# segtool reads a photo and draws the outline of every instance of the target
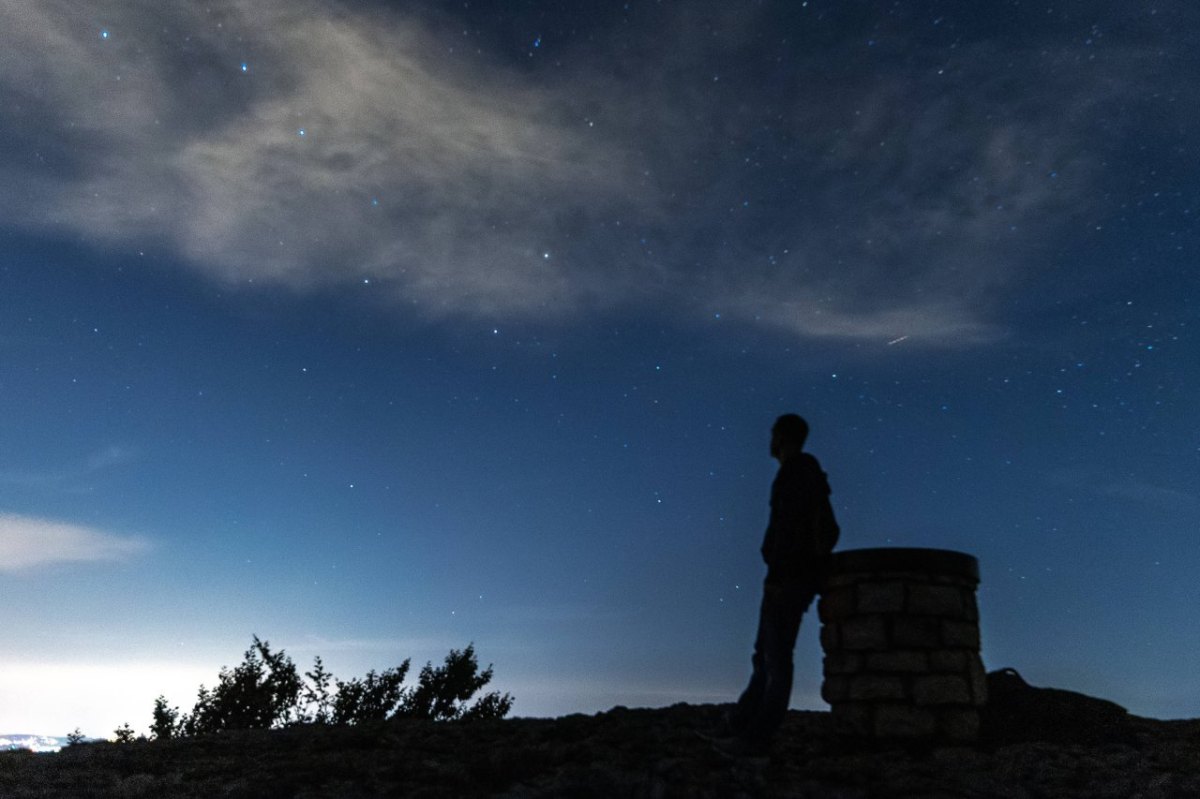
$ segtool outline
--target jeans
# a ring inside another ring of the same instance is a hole
[[[753,671],[748,685],[738,700],[729,720],[733,733],[755,743],[768,743],[785,717],[790,700],[793,677],[793,651],[802,617],[816,596],[818,589],[816,582],[765,584],[752,662]]]

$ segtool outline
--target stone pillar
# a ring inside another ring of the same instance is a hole
[[[874,739],[965,743],[978,739],[981,708],[986,700],[986,680],[980,656],[980,641],[975,589],[979,581],[977,559],[956,551],[912,548],[878,548],[841,551],[832,555],[829,579],[818,605],[824,661],[822,696],[831,706],[834,717],[853,734]]]

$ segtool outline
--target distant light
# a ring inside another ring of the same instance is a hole
[[[297,132],[300,137],[304,137],[306,135],[306,131],[304,128],[300,128]]]
[[[244,62],[243,61],[240,65],[240,70],[244,73],[248,72],[248,63]]]
[[[107,29],[103,29],[100,33],[101,38],[103,39],[107,39],[110,37],[110,33]]]
[[[374,206],[378,206],[380,201],[376,198],[372,198],[371,201],[371,205]]]
[[[540,36],[539,36],[534,39],[532,47],[536,48],[540,48],[541,42],[542,41]]]

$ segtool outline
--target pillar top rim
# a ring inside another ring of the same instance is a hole
[[[834,552],[830,560],[830,575],[863,572],[917,572],[963,578],[979,581],[978,561],[974,556],[954,550],[908,547],[887,547],[843,550]]]

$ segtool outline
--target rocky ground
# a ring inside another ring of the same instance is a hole
[[[1071,736],[1063,724],[998,719],[989,724],[989,740],[975,747],[912,749],[868,747],[839,738],[830,713],[791,712],[776,746],[767,757],[730,756],[702,736],[718,726],[723,706],[678,706],[654,710],[617,708],[594,716],[573,715],[557,719],[517,719],[469,724],[407,721],[349,728],[300,728],[229,733],[192,740],[78,745],[56,754],[0,753],[0,798],[73,797],[340,797],[820,797],[824,799],[879,797],[1088,797],[1200,798],[1200,720],[1166,722],[1126,716],[1098,730],[1094,725]]]

